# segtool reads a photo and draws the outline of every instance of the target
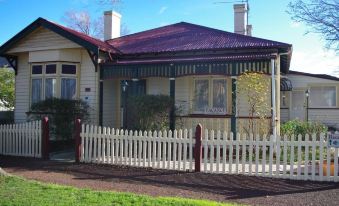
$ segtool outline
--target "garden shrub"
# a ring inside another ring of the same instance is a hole
[[[167,95],[144,95],[142,96],[132,96],[128,98],[127,105],[127,129],[134,130],[160,130],[169,129],[169,115],[170,109],[175,105],[171,97]]]
[[[326,133],[328,130],[327,126],[321,123],[317,122],[308,122],[297,120],[291,120],[281,125],[281,135],[286,135],[290,138],[293,134],[296,138],[299,134],[301,134],[303,138],[303,140],[306,134],[310,134],[310,135],[314,133],[319,135],[321,133]]]
[[[84,122],[88,121],[89,113],[89,106],[85,101],[81,100],[72,100],[64,99],[52,98],[32,104],[32,105],[28,113],[31,120],[35,120],[40,119],[45,116],[48,116],[49,120],[50,128],[50,135],[57,140],[68,140],[73,139],[73,135],[72,135],[74,127],[74,122],[76,118],[80,118]]]

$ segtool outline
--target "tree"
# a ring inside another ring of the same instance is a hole
[[[246,101],[247,103],[245,107],[239,106],[237,108],[238,117],[240,112],[246,112],[248,116],[246,125],[241,123],[239,125],[248,135],[258,132],[261,134],[267,134],[269,128],[267,125],[267,118],[270,113],[269,88],[269,82],[264,74],[255,72],[246,72],[239,76],[236,82],[237,88],[237,105],[243,105]],[[258,122],[255,120],[259,118]]]
[[[326,43],[325,47],[329,49],[339,50],[339,0],[295,0],[297,1],[290,2],[288,6],[289,10],[287,12],[292,15],[292,19],[297,22],[302,22],[306,24],[310,28],[306,33],[312,32],[320,34],[322,36]]]
[[[14,108],[15,90],[15,75],[13,70],[9,68],[0,68],[0,107],[2,107],[8,109],[12,109]]]
[[[103,23],[102,18],[92,19],[88,11],[80,11],[68,10],[70,11],[66,11],[62,19],[67,25],[69,27],[75,30],[90,36],[100,39],[102,39],[103,35]]]

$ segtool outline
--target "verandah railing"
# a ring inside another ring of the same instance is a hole
[[[210,173],[238,174],[304,180],[335,181],[339,181],[338,172],[338,148],[327,148],[327,134],[310,135],[294,137],[278,137],[275,139],[271,136],[249,136],[238,134],[234,137],[232,133],[205,130],[202,136],[200,132],[193,133],[192,129],[187,130],[150,132],[137,132],[118,130],[90,125],[82,125],[81,134],[81,140],[80,161],[107,164],[127,165],[143,167],[189,171],[198,171]],[[201,131],[201,125],[196,128]]]

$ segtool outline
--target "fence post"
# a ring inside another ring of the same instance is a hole
[[[48,160],[49,158],[49,121],[48,117],[43,117],[42,122],[42,142],[41,146],[42,156],[43,159]]]
[[[80,162],[81,150],[81,139],[80,135],[81,129],[81,121],[80,119],[76,119],[75,122],[75,131],[74,135],[75,143],[75,162],[78,163]]]
[[[195,172],[200,172],[201,170],[202,151],[202,128],[201,124],[199,124],[196,126],[195,139],[196,140],[195,147],[194,155],[195,161]]]

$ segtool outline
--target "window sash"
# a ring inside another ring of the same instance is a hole
[[[56,97],[56,78],[46,78],[45,81],[45,99],[47,99],[51,98]]]
[[[36,103],[40,101],[41,101],[42,93],[42,79],[40,78],[34,78],[36,79],[32,79],[32,93],[31,97],[32,99],[32,103]]]
[[[193,108],[194,112],[205,112],[205,109],[208,108],[209,104],[209,80],[205,79],[196,79],[194,83],[194,93]]]
[[[212,107],[215,113],[226,113],[227,103],[227,83],[225,79],[214,79],[213,82],[213,92]]]
[[[61,81],[61,98],[64,99],[76,99],[76,79],[74,78],[62,78]]]
[[[336,98],[337,98],[336,93],[336,86],[323,86],[321,87],[310,87],[309,106],[314,108],[318,107],[322,108],[331,107],[336,107],[337,103]]]

